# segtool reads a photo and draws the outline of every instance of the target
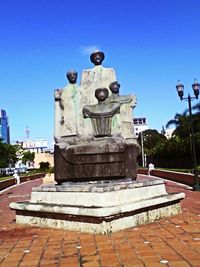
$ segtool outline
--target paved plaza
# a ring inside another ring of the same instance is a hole
[[[167,266],[172,267],[179,267],[200,266],[200,192],[193,192],[190,187],[167,181],[166,183],[168,192],[184,192],[187,196],[182,202],[182,213],[178,215],[165,219],[160,220],[153,223],[132,228],[107,235],[90,234],[63,230],[16,225],[15,220],[15,213],[9,209],[9,203],[15,201],[23,201],[29,199],[32,187],[40,185],[43,179],[38,179],[33,181],[27,182],[11,188],[0,193],[0,266],[5,267],[47,266],[50,267],[56,266],[61,267],[65,266],[74,267],[140,267],[144,266],[149,267]]]

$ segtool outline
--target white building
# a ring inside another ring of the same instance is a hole
[[[15,163],[15,168],[18,170],[24,170],[24,168],[29,169],[35,168],[39,168],[39,163],[42,161],[46,162],[48,161],[52,167],[54,166],[53,151],[53,150],[48,148],[48,142],[44,139],[38,139],[32,140],[27,138],[26,140],[20,142],[18,141],[14,143],[17,144],[21,146],[21,151],[19,151],[18,160],[16,164]],[[27,151],[34,152],[35,154],[34,162],[27,162],[25,166],[22,162],[23,151]]]
[[[171,138],[173,133],[175,129],[176,128],[172,128],[170,129],[166,129],[164,130],[164,134],[168,140],[169,139]]]
[[[149,129],[147,122],[147,119],[145,117],[142,117],[138,118],[134,118],[133,122],[134,130],[136,137],[138,137],[139,133],[148,129]]]
[[[41,153],[46,151],[48,147],[47,141],[45,139],[41,139],[29,140],[30,139],[23,141],[22,148],[25,150],[29,150],[30,152]]]

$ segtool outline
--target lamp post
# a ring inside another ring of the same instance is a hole
[[[142,167],[145,167],[145,162],[144,149],[144,145],[143,140],[144,136],[143,138],[143,132],[141,132],[141,147],[142,161]]]
[[[194,93],[195,96],[193,97],[190,96],[190,94],[188,94],[188,97],[183,97],[184,93],[184,85],[180,83],[180,80],[176,86],[176,89],[181,100],[185,100],[188,101],[189,112],[190,124],[191,136],[190,134],[191,141],[192,153],[194,173],[195,182],[194,180],[193,190],[196,191],[200,191],[200,187],[198,174],[197,163],[196,154],[196,150],[194,134],[193,119],[192,114],[191,101],[195,100],[193,99],[198,99],[199,93],[200,85],[195,78],[194,84],[193,82],[192,86]]]

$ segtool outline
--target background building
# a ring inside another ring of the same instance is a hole
[[[10,131],[8,122],[8,118],[6,114],[6,111],[2,109],[0,109],[0,138],[3,139],[3,142],[10,144]]]
[[[38,163],[43,162],[49,162],[51,167],[55,166],[54,165],[54,154],[52,152],[48,151],[44,152],[46,153],[36,153],[35,155],[34,164],[34,168],[38,169],[40,166],[40,164]]]
[[[171,138],[173,133],[175,129],[176,128],[172,128],[170,129],[166,129],[164,130],[164,134],[168,140],[169,139]]]
[[[133,123],[134,131],[137,138],[139,134],[139,133],[148,129],[149,128],[147,123],[147,119],[145,117],[142,117],[138,118],[134,118]]]
[[[25,151],[35,152],[34,162],[31,163],[31,166],[28,166],[29,170],[31,168],[38,168],[40,167],[39,163],[42,162],[49,162],[52,167],[54,166],[54,159],[53,152],[52,150],[48,148],[48,144],[46,140],[44,139],[37,139],[33,140],[27,139],[26,140],[22,142],[22,149]],[[29,135],[29,132],[28,133]]]
[[[28,139],[28,140],[23,141],[22,148],[25,150],[29,150],[30,152],[41,153],[46,151],[48,147],[47,141],[44,139],[38,139],[32,140]]]

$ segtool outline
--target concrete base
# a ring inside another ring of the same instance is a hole
[[[148,178],[146,175],[146,178],[135,181],[128,179],[91,182],[83,182],[76,183],[70,182],[60,185],[44,185],[33,189],[30,202],[11,203],[10,208],[16,210],[16,223],[35,225],[38,226],[52,227],[85,232],[106,234],[109,233],[146,223],[151,222],[164,217],[174,215],[180,212],[180,200],[184,198],[184,193],[170,194],[166,192],[163,180],[154,178]]]

